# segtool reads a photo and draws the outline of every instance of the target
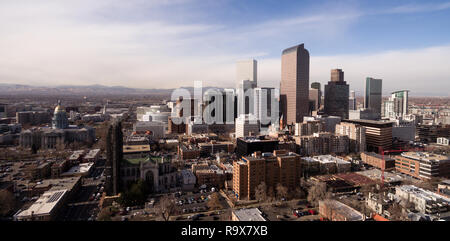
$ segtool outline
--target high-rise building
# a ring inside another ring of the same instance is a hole
[[[384,117],[393,118],[403,117],[404,116],[408,114],[408,90],[404,90],[400,91],[396,91],[391,93],[391,95],[388,100],[384,102]]]
[[[318,90],[318,102],[317,109],[319,109],[322,104],[321,100],[322,98],[321,84],[318,82],[314,82],[312,83],[311,84],[311,89],[314,89]]]
[[[253,59],[249,60],[238,61],[236,64],[236,91],[238,103],[237,102],[238,108],[238,116],[241,114],[254,114],[253,104],[254,100],[253,92],[252,90],[257,87],[257,61]]]
[[[238,199],[255,199],[255,190],[263,181],[268,188],[274,190],[279,183],[285,187],[290,191],[293,191],[298,185],[301,175],[301,158],[298,154],[284,150],[276,150],[272,153],[267,153],[255,152],[252,156],[242,157],[241,161],[234,162],[233,169],[233,190]]]
[[[122,125],[120,121],[116,121],[109,126],[106,138],[106,152],[107,156],[106,165],[106,190],[108,193],[108,195],[117,195],[120,191],[121,184],[120,175],[120,164],[123,158],[123,140]]]
[[[292,125],[303,121],[303,117],[308,115],[309,109],[309,68],[310,58],[308,50],[304,48],[304,44],[300,44],[284,50],[282,53],[281,80],[280,85],[280,93],[281,109],[283,117],[283,124],[288,125]]]
[[[235,128],[236,138],[255,135],[259,134],[260,128],[260,122],[254,115],[248,114],[250,115],[245,115],[243,114],[236,118],[235,124]]]
[[[393,122],[376,121],[370,120],[360,120],[354,119],[356,120],[344,120],[340,123],[353,123],[365,127],[366,131],[365,130],[366,140],[366,151],[379,152],[381,147],[384,150],[389,150],[392,146],[392,134]]]
[[[382,79],[376,79],[369,77],[366,78],[365,93],[364,104],[364,108],[370,109],[381,116],[382,93]]]
[[[340,69],[331,69],[331,79],[325,87],[325,95],[324,112],[329,115],[335,116],[339,116],[343,119],[347,119],[349,114],[349,103],[348,105],[349,97],[349,86],[344,80],[344,72]]]
[[[320,107],[320,90],[312,88],[309,91],[309,96],[310,110],[311,112],[314,111],[318,110]]]
[[[319,120],[312,120],[308,121],[304,121],[303,123],[296,123],[295,128],[295,135],[298,136],[307,136],[315,134],[313,133],[318,133],[324,131],[324,124]]]
[[[267,128],[271,123],[271,117],[273,108],[272,107],[272,94],[275,98],[274,93],[275,89],[273,88],[255,88],[254,91],[254,106],[253,110],[256,117],[261,123],[261,127]]]
[[[245,60],[239,61],[236,64],[236,89],[242,88],[242,81],[246,80],[250,81],[251,85],[251,88],[256,88],[257,86],[257,61],[253,59],[249,60]]]
[[[357,109],[357,105],[355,91],[351,90],[353,91],[350,91],[349,104],[349,111],[351,110],[355,110]]]
[[[347,123],[343,122],[341,123],[336,125],[336,134],[345,135],[349,136],[350,142],[349,151],[355,153],[361,152],[365,151],[366,147],[366,135],[365,137],[366,128],[363,126],[357,124],[351,123]]]

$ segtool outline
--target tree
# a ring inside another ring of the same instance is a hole
[[[143,205],[147,199],[148,189],[147,185],[144,180],[140,180],[136,183],[132,184],[132,186],[125,192],[121,195],[118,201],[122,206],[132,206]]]
[[[285,187],[280,183],[278,183],[276,187],[276,191],[277,197],[278,199],[287,198],[288,193],[288,189]]]
[[[222,209],[223,207],[221,203],[220,202],[219,194],[216,192],[214,192],[214,193],[210,195],[210,199],[208,201],[207,206],[212,210],[218,209]]]
[[[15,205],[15,200],[14,196],[10,191],[6,190],[1,190],[0,193],[0,216],[6,216],[14,209]]]
[[[275,192],[273,187],[271,185],[269,188],[268,186],[268,190],[267,193],[268,199],[271,203],[275,198]]]
[[[155,207],[156,212],[162,217],[164,221],[168,221],[171,215],[172,216],[174,214],[175,210],[175,205],[173,201],[167,196],[163,196]]]
[[[316,206],[318,205],[318,202],[323,200],[331,198],[331,196],[332,196],[330,192],[327,192],[327,188],[325,183],[320,182],[311,186],[308,191],[308,195],[307,198],[308,202]]]
[[[260,202],[268,201],[267,200],[267,187],[265,183],[266,182],[262,182],[256,187],[255,192],[255,198]]]
[[[390,213],[389,219],[393,221],[400,221],[404,219],[404,216],[402,207],[397,203],[393,203],[388,209],[389,215]]]

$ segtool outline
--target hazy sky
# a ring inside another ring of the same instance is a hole
[[[399,89],[410,89],[412,95],[434,95],[449,96],[450,80],[450,1],[402,1],[398,0],[352,1],[209,0],[65,0],[0,0],[0,83],[12,83],[38,85],[86,85],[95,84],[150,88],[171,88],[183,86],[192,86],[195,80],[202,80],[205,86],[233,87],[235,79],[235,61],[252,57],[258,60],[258,77],[260,86],[279,86],[282,50],[303,42],[311,55],[310,82],[318,81],[324,84],[330,79],[330,68],[343,68],[347,83],[361,96],[365,77],[383,78],[383,93]]]

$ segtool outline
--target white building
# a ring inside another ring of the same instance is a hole
[[[133,126],[133,131],[136,132],[148,132],[153,139],[157,139],[164,138],[166,125],[165,123],[157,121],[137,121]]]
[[[440,195],[431,191],[426,190],[412,185],[403,185],[401,186],[397,186],[395,196],[399,198],[404,201],[413,203],[415,205],[415,209],[420,212],[426,214],[434,214],[447,212],[450,208],[450,198]]]
[[[329,155],[319,155],[321,156],[316,156],[312,157],[312,159],[319,162],[320,170],[321,173],[326,173],[330,174],[335,173],[339,173],[350,172],[351,170],[351,163],[343,159]]]
[[[235,128],[236,138],[259,134],[260,129],[260,123],[258,119],[253,115],[245,115],[243,114],[236,118],[235,124]]]
[[[442,137],[438,137],[437,140],[437,144],[442,145],[448,146],[449,144],[449,138]]]
[[[268,221],[262,216],[262,212],[257,208],[248,208],[250,209],[245,209],[233,210],[232,213],[232,221]]]
[[[62,206],[66,197],[67,190],[63,190],[47,191],[27,209],[20,212],[14,215],[14,219],[20,221],[30,221],[34,220],[39,221],[50,221],[56,217],[59,210]]]

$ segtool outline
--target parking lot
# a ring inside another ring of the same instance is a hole
[[[258,208],[263,212],[266,219],[270,221],[319,221],[318,209],[308,205],[306,203],[297,201],[290,201],[292,202],[287,202],[281,205],[274,205],[276,204],[268,205],[263,205]],[[294,210],[298,211],[296,215],[294,215]]]
[[[200,212],[204,212],[209,210],[207,205],[210,195],[214,192],[208,191],[202,191],[194,193],[193,192],[181,193],[181,195],[176,194],[172,194],[175,198],[177,209],[177,214],[183,214]],[[219,196],[220,202],[223,208],[228,208],[228,205],[223,197]]]

